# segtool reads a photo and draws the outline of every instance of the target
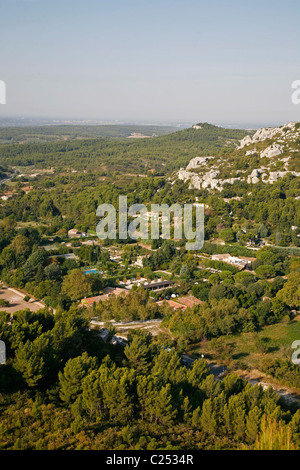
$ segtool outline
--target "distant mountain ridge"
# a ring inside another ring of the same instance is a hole
[[[188,163],[190,159],[197,156],[218,155],[231,151],[237,148],[241,139],[248,135],[247,131],[239,129],[227,129],[206,123],[200,123],[201,130],[190,128],[179,130],[167,128],[144,127],[112,126],[60,126],[36,127],[23,129],[11,128],[0,129],[0,140],[4,144],[0,146],[0,160],[11,165],[31,164],[37,167],[50,168],[57,165],[78,170],[84,165],[96,170],[146,173],[150,170],[160,175],[166,175]],[[153,137],[151,138],[128,138],[134,132]]]
[[[19,127],[15,126],[9,127],[0,127],[0,144],[21,143],[38,143],[49,142],[70,141],[82,139],[117,138],[127,138],[135,134],[145,135],[147,137],[158,136],[177,131],[175,127],[168,126],[142,125],[81,125],[73,124],[69,125],[62,124],[58,125],[49,125],[29,126]]]
[[[29,141],[18,141],[23,136],[17,134],[7,143],[0,146],[0,161],[2,165],[17,166],[31,166],[45,169],[58,167],[67,171],[79,171],[83,169],[106,174],[116,171],[124,174],[128,173],[145,174],[149,171],[155,175],[174,177],[189,182],[191,187],[221,190],[224,185],[239,182],[254,184],[258,182],[272,182],[292,171],[298,177],[300,150],[299,140],[300,136],[299,123],[289,123],[278,128],[266,128],[250,131],[239,129],[224,128],[207,123],[200,122],[182,130],[170,132],[170,129],[161,129],[163,135],[153,136],[154,128],[134,128],[109,126],[102,130],[107,136],[99,136],[99,128],[72,126],[60,127],[54,141],[51,142],[53,127],[27,129]],[[133,132],[140,132],[137,138],[128,138]],[[8,129],[0,129],[0,138],[3,132],[13,132]],[[91,133],[89,137],[83,136],[85,132]],[[31,142],[31,138],[41,140]],[[143,138],[146,134],[152,138]],[[19,131],[14,127],[14,133]],[[107,132],[111,133],[109,139]]]

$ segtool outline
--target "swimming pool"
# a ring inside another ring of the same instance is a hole
[[[85,270],[84,273],[87,274],[95,273],[96,275],[96,273],[100,274],[104,274],[102,273],[104,272],[96,269],[92,269],[88,270]]]

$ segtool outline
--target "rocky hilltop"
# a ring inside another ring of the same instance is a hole
[[[237,148],[226,154],[219,156],[195,157],[188,164],[186,168],[181,168],[177,175],[178,179],[190,182],[189,188],[214,190],[215,189],[222,191],[225,184],[233,184],[238,181],[242,181],[250,185],[259,183],[259,182],[271,184],[289,174],[296,177],[300,176],[300,123],[294,122],[290,122],[280,127],[261,128],[252,135],[245,136],[236,147]]]

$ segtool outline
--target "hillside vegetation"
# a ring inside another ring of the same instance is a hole
[[[149,170],[154,170],[160,174],[166,174],[174,169],[178,169],[182,166],[186,165],[192,156],[205,155],[215,155],[221,152],[231,151],[248,132],[241,130],[223,129],[206,123],[200,131],[192,128],[149,139],[125,139],[115,140],[108,139],[107,135],[122,137],[128,137],[130,128],[116,128],[117,136],[113,126],[104,132],[105,137],[101,136],[102,129],[66,129],[53,130],[54,135],[57,131],[59,137],[70,132],[84,136],[83,140],[37,143],[28,143],[5,145],[0,146],[0,158],[3,163],[20,166],[33,166],[37,168],[51,168],[81,170],[85,169],[96,171],[106,170],[111,172],[115,171],[124,172],[145,173]],[[24,128],[17,132],[13,129],[7,130],[0,130],[0,135],[12,134],[17,133],[16,139],[19,140],[18,133],[24,134]],[[147,132],[145,128],[139,128],[138,132],[147,133],[152,136],[153,131],[157,133],[157,128],[150,128]],[[93,132],[93,139],[86,139],[86,132]],[[34,130],[40,135],[45,133],[44,127],[42,131]],[[48,127],[46,133],[51,133],[53,127]]]

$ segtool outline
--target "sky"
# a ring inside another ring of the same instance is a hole
[[[6,83],[6,104],[0,104],[0,118],[20,116],[65,119],[95,119],[107,121],[164,123],[175,122],[208,122],[242,127],[247,124],[280,125],[290,121],[300,121],[300,106],[292,103],[292,83],[300,78],[300,0],[50,0],[0,0],[0,79]]]

